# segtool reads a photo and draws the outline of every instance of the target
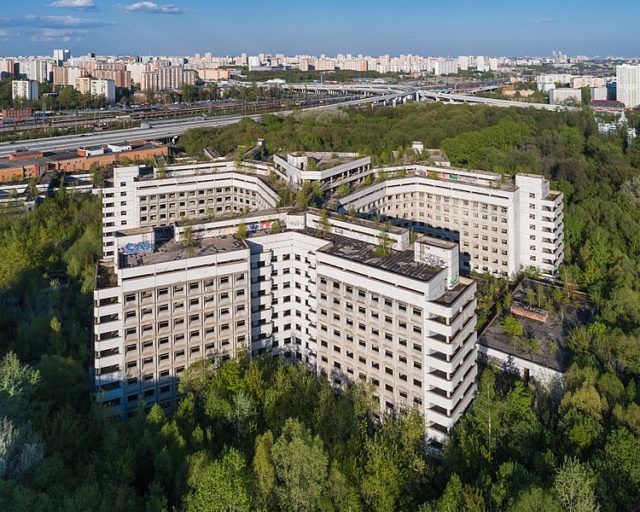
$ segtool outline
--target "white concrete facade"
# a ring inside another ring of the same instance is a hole
[[[459,243],[462,269],[511,277],[523,269],[535,266],[545,278],[556,278],[559,266],[564,259],[564,213],[562,193],[550,190],[549,182],[543,176],[522,174],[505,180],[500,174],[439,167],[418,165],[376,170],[377,174],[403,172],[407,173],[405,177],[392,178],[361,189],[339,200],[337,210],[343,213],[355,211],[358,215],[392,220],[396,224]]]
[[[149,226],[167,226],[180,219],[237,214],[252,210],[274,208],[277,203],[277,195],[259,175],[238,173],[235,163],[228,161],[194,166],[169,166],[164,171],[140,168],[136,166],[115,169],[111,186],[103,188],[103,249],[105,257],[115,256],[115,234],[118,230]]]
[[[298,155],[288,154],[286,159],[274,154],[274,165],[276,169],[286,175],[290,183],[296,186],[301,186],[307,183],[320,182],[324,190],[331,190],[345,183],[362,182],[371,171],[371,157],[361,157],[355,153],[305,153]],[[324,157],[328,157],[333,160],[342,161],[328,168],[314,168],[310,167],[310,161],[320,160]]]
[[[550,104],[554,105],[573,104],[581,105],[582,97],[582,93],[581,89],[565,88],[554,88],[549,91],[549,98]]]
[[[625,64],[616,67],[616,75],[617,83],[616,96],[617,100],[625,104],[625,108],[634,108],[640,105],[640,65],[629,65]]]
[[[246,350],[253,355],[271,353],[306,363],[338,388],[359,379],[371,382],[382,412],[403,405],[419,407],[427,422],[429,435],[441,441],[474,398],[476,373],[475,281],[458,276],[458,245],[420,235],[410,242],[409,230],[332,214],[324,223],[319,210],[264,209],[247,213],[235,212],[233,218],[175,219],[161,227],[158,218],[143,227],[141,204],[134,202],[126,219],[132,222],[111,235],[112,246],[105,246],[105,259],[100,263],[95,292],[95,376],[99,402],[126,416],[142,403],[169,402],[177,397],[177,382],[182,371],[193,362],[206,357],[217,362]],[[186,193],[194,187],[194,175],[135,181],[139,168],[117,169],[114,177],[124,180],[116,188],[141,198],[150,192],[139,188],[139,182]],[[204,174],[232,181],[229,186],[253,188],[257,184],[242,173],[225,172]],[[240,241],[232,237],[241,223],[247,227],[248,237]],[[389,244],[385,254],[377,253],[382,243]]]
[[[106,99],[108,103],[114,103],[116,100],[116,94],[115,81],[108,79],[92,79],[90,83],[90,92],[92,96],[99,96],[103,95]]]
[[[12,99],[23,99],[27,101],[31,101],[39,99],[39,85],[37,81],[33,80],[12,80]]]

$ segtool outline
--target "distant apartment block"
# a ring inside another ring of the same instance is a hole
[[[600,87],[592,87],[588,90],[590,90],[591,101],[607,101],[608,96],[608,92],[606,86]]]
[[[562,86],[570,84],[571,78],[571,74],[562,73],[560,74],[550,74],[538,75],[536,78],[536,86],[538,90],[544,92],[548,92],[553,89],[559,84]]]
[[[109,103],[114,103],[116,98],[115,83],[113,80],[101,79],[97,79],[89,77],[76,78],[75,87],[81,94],[89,94],[93,97],[104,96]]]
[[[54,61],[61,65],[61,64],[69,59],[71,55],[70,50],[66,49],[57,49],[53,50],[53,57]]]
[[[87,74],[83,69],[77,66],[54,65],[52,74],[53,76],[53,85],[71,86],[75,86],[78,79],[83,77]]]
[[[606,87],[606,78],[602,77],[592,76],[575,76],[570,79],[570,86],[573,88],[597,88]]]
[[[460,246],[462,268],[467,271],[486,272],[499,276],[513,276],[524,268],[535,267],[545,278],[556,278],[564,256],[563,216],[564,212],[562,192],[550,190],[549,181],[543,176],[520,174],[513,178],[494,173],[433,166],[416,165],[375,170],[377,174],[393,175],[399,171],[407,173],[404,177],[391,178],[356,191],[338,201],[338,210],[343,213],[351,211],[372,218],[389,219],[397,224],[423,233],[457,242]]]
[[[161,67],[154,71],[146,71],[141,74],[140,83],[140,87],[142,91],[153,91],[176,90],[185,85],[194,85],[197,79],[197,71],[185,69],[183,66],[167,66]]]
[[[175,220],[165,226],[120,226],[112,235],[113,249],[99,264],[95,293],[95,382],[99,401],[121,415],[131,414],[141,403],[168,402],[177,398],[177,379],[191,363],[205,358],[218,362],[243,352],[254,356],[269,353],[305,363],[338,388],[359,380],[371,382],[382,411],[391,411],[400,405],[417,406],[426,419],[429,434],[440,441],[470,404],[476,389],[475,281],[459,276],[457,244],[422,236],[411,242],[408,229],[392,227],[384,232],[378,223],[332,215],[324,223],[318,210],[299,211],[288,209],[257,210],[239,216]],[[168,204],[185,192],[184,201],[210,198],[230,213],[238,209],[239,199],[252,201],[261,178],[230,172],[189,172],[169,177],[143,176],[146,171],[128,168],[115,170],[113,186],[104,190],[104,222],[110,222],[108,201],[130,203],[132,187],[126,185],[134,175],[147,186],[156,188],[147,204]],[[197,176],[205,180],[211,175],[228,186],[199,187]],[[148,210],[133,209],[130,218],[137,225]],[[241,223],[246,226],[248,238],[240,240],[233,237]]]
[[[634,108],[640,105],[640,65],[625,65],[616,66],[617,89],[616,96],[618,101],[623,103],[628,108]]]
[[[199,78],[205,81],[229,80],[232,75],[232,69],[210,69],[206,68],[204,69],[198,69],[197,71]]]
[[[91,96],[94,97],[100,96],[104,96],[109,103],[114,103],[116,100],[115,81],[110,79],[94,79],[91,81],[90,88]]]
[[[554,105],[575,104],[579,105],[582,101],[582,93],[581,89],[565,88],[554,88],[549,91],[549,100],[550,104]]]
[[[37,81],[33,80],[12,80],[12,100],[18,100],[33,101],[39,99],[39,85]]]
[[[123,88],[130,89],[132,85],[132,76],[125,63],[97,63],[95,69],[92,74],[93,77],[97,79],[113,80],[116,88]]]

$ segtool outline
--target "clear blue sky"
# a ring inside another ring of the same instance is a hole
[[[640,18],[640,0],[620,0],[608,3],[601,0],[541,0],[525,2],[498,0],[323,0],[315,2],[294,0],[0,0],[0,55],[50,54],[53,48],[70,48],[75,55],[92,51],[102,54],[160,54],[175,55],[211,52],[218,55],[265,52],[332,54],[336,53],[450,55],[468,54],[513,55],[549,55],[555,48],[571,54],[640,56],[640,41],[638,25]]]

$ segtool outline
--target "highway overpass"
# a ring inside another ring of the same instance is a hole
[[[165,140],[180,135],[193,128],[218,127],[235,123],[244,118],[260,120],[263,114],[254,114],[250,115],[232,115],[207,118],[170,120],[152,123],[147,129],[142,127],[85,134],[26,140],[0,144],[0,157],[6,157],[18,148],[43,151],[74,149],[79,147],[139,140]],[[364,87],[360,85],[325,84],[319,86],[325,90],[332,90],[344,92],[363,92],[367,90],[371,95],[361,99],[335,103],[302,109],[278,111],[272,113],[279,115],[288,115],[303,110],[322,110],[371,104],[386,104],[395,105],[408,99],[423,101],[439,101],[451,103],[485,104],[490,106],[524,108],[556,111],[567,110],[581,110],[575,107],[504,100],[471,95],[442,92],[436,90],[416,89],[409,87]]]
[[[486,105],[500,107],[529,108],[541,110],[560,111],[580,111],[579,107],[560,105],[554,105],[539,103],[505,100],[465,94],[446,93],[437,91],[419,90],[416,93],[420,101],[438,101],[452,103],[484,104]]]

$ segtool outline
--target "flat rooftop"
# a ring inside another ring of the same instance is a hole
[[[347,156],[340,156],[339,154],[328,152],[298,152],[294,153],[291,153],[292,156],[299,157],[303,156],[316,161],[316,171],[323,171],[366,157],[361,155]],[[279,155],[282,159],[287,160],[287,155]]]
[[[422,234],[416,233],[416,241],[424,243],[433,246],[445,249],[452,249],[458,247],[458,243],[433,237]],[[395,228],[401,230],[403,228]]]
[[[376,246],[368,243],[337,235],[331,234],[327,239],[327,245],[318,250],[320,252],[397,274],[420,281],[431,281],[442,269],[437,267],[414,261],[414,250],[399,251],[391,250],[389,255],[381,257],[375,255]],[[304,230],[309,234],[320,238],[319,232],[312,230]]]
[[[508,312],[495,317],[479,337],[478,341],[479,345],[491,348],[563,373],[567,368],[571,359],[571,353],[567,345],[566,339],[574,327],[588,322],[592,315],[592,307],[583,295],[577,295],[569,303],[551,308],[544,308],[549,315],[545,323],[533,319],[515,315],[523,327],[525,337],[534,338],[540,341],[540,352],[531,354],[525,351],[503,331],[502,324]],[[514,292],[514,305],[527,306],[526,290],[530,287],[541,285],[549,294],[554,287],[550,285],[535,282],[525,279]]]
[[[49,159],[45,157],[35,157],[31,158],[23,158],[15,160],[10,160],[7,158],[0,158],[0,169],[4,169],[21,168],[30,165],[42,165],[48,163]]]
[[[100,289],[112,288],[118,286],[118,282],[117,277],[115,273],[113,263],[104,261],[99,261],[97,267],[95,287],[98,291]]]
[[[238,240],[231,236],[216,237],[193,240],[193,248],[188,248],[181,242],[173,240],[157,246],[153,252],[128,255],[120,255],[120,264],[121,268],[128,268],[144,266],[197,257],[205,256],[242,250],[247,248],[246,244],[242,241]]]
[[[148,169],[141,169],[141,173],[136,179],[136,181],[150,181],[166,179],[179,179],[177,180],[201,176],[207,176],[221,174],[230,174],[253,177],[260,180],[272,190],[274,190],[265,176],[244,170],[220,168],[216,169],[200,169],[194,168],[191,173],[184,173],[188,170],[167,170],[166,175],[160,177],[154,175],[153,169]]]
[[[239,220],[259,217],[267,220],[270,216],[274,217],[281,213],[288,213],[297,211],[291,207],[284,207],[282,208],[278,208],[254,210],[244,213],[232,212],[228,212],[222,215],[210,216],[205,216],[189,218],[183,218],[175,221],[175,225],[179,227],[218,222],[229,220]],[[301,214],[305,210],[300,210]]]
[[[472,181],[468,178],[460,175],[457,171],[482,175],[485,172],[463,169],[459,169],[448,167],[443,167],[436,170],[423,171],[415,170],[410,170],[408,174],[404,176],[389,176],[386,181],[390,181],[414,177],[420,179],[436,180],[450,183],[467,185],[476,188],[480,188],[486,190],[497,190],[513,192],[517,189],[511,176],[505,175],[505,181],[493,181],[493,185],[489,185],[485,183]],[[364,190],[369,187],[363,187],[358,190]]]
[[[448,162],[450,161],[442,149],[425,148],[422,153],[428,157],[430,161],[435,162]]]
[[[449,306],[454,303],[466,289],[474,283],[471,280],[467,283],[463,282],[464,277],[459,279],[461,279],[458,285],[450,290],[445,290],[444,294],[433,302],[440,305]]]

